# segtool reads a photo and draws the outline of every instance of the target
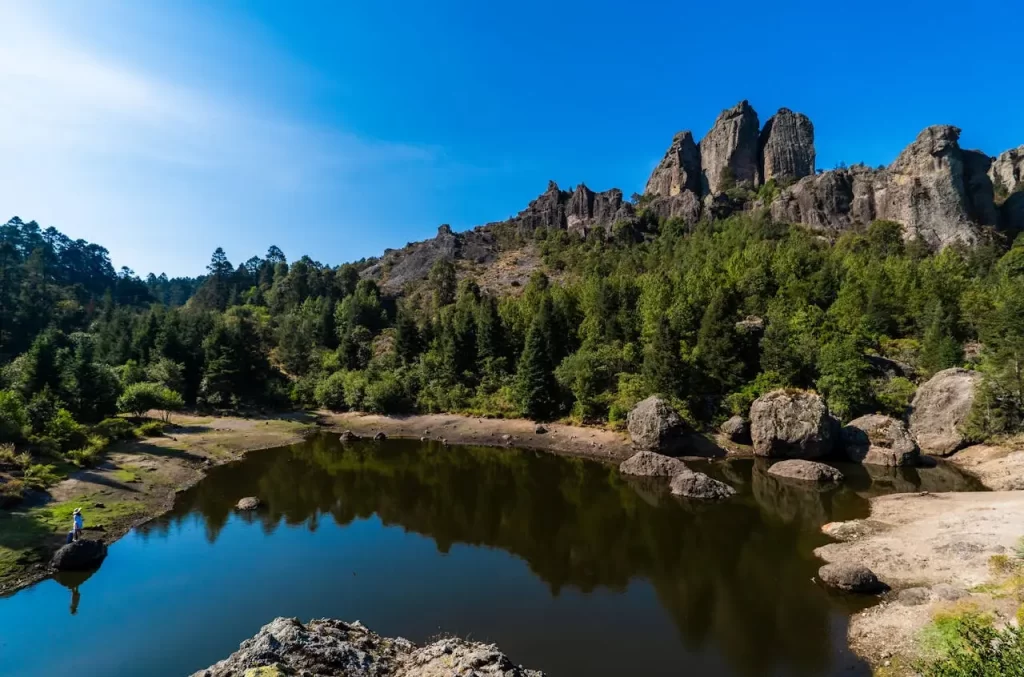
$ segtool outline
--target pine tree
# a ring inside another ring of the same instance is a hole
[[[516,392],[520,408],[526,416],[536,419],[546,419],[557,413],[558,401],[558,386],[553,373],[554,366],[552,362],[548,340],[551,318],[551,298],[545,298],[528,331],[524,348],[519,361],[516,377]]]

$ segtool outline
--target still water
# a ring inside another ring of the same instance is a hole
[[[951,467],[896,470],[841,466],[848,478],[840,490],[820,491],[780,483],[752,460],[693,464],[736,487],[740,495],[720,504],[691,503],[667,495],[665,483],[622,478],[612,466],[535,452],[402,441],[343,443],[326,434],[298,445],[251,454],[241,462],[213,469],[205,480],[180,496],[173,512],[114,543],[101,569],[89,575],[59,576],[0,600],[0,676],[157,677],[187,675],[224,657],[275,616],[357,618],[377,632],[422,641],[444,632],[497,643],[515,661],[557,677],[647,675],[860,675],[868,672],[846,649],[845,633],[854,600],[827,594],[811,580],[818,566],[811,550],[825,541],[817,528],[827,521],[866,515],[868,496],[895,491],[978,489]],[[239,514],[232,509],[239,497],[258,495],[264,503],[255,514]]]

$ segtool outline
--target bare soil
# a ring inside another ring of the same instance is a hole
[[[111,543],[134,527],[164,513],[172,507],[175,494],[191,486],[203,477],[207,468],[238,459],[248,451],[285,445],[301,441],[305,433],[313,429],[314,418],[304,413],[270,418],[204,417],[185,415],[172,415],[171,426],[163,436],[118,443],[110,447],[99,467],[80,470],[51,488],[48,493],[33,496],[11,511],[0,511],[0,594],[9,594],[50,574],[48,563],[53,552],[63,544],[71,520],[60,519],[74,507],[83,507],[87,537]]]
[[[824,533],[845,540],[820,547],[815,553],[825,561],[864,564],[893,589],[881,603],[853,616],[848,635],[852,649],[875,666],[908,666],[922,654],[922,632],[937,614],[968,603],[1005,620],[1012,617],[1019,602],[1011,596],[1001,594],[993,585],[992,556],[1013,554],[1013,547],[1024,534],[1024,492],[988,492],[897,494],[872,498],[870,519],[824,525]],[[909,673],[909,666],[894,673]]]
[[[1001,443],[992,445],[980,445],[969,447],[958,452],[949,458],[951,462],[970,474],[977,476],[986,487],[994,491],[1024,490],[1024,439],[1012,438]]]

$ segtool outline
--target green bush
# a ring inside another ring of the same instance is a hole
[[[67,452],[67,457],[78,466],[85,467],[90,467],[95,466],[109,443],[107,438],[96,435],[89,436],[88,442],[84,447]]]
[[[76,422],[68,410],[61,408],[47,424],[45,429],[46,435],[56,441],[61,451],[75,448],[85,443],[86,437],[83,426]]]
[[[21,479],[25,486],[36,489],[43,489],[57,483],[61,480],[61,476],[57,473],[54,465],[48,465],[34,464],[25,469]]]
[[[908,379],[903,377],[896,377],[880,383],[875,390],[875,398],[879,406],[879,411],[898,419],[904,418],[916,391],[916,385]]]
[[[184,405],[181,395],[161,384],[144,382],[129,385],[118,400],[118,409],[123,412],[130,413],[140,418],[147,412],[151,410],[163,410],[165,421],[168,417],[170,412],[179,409]]]
[[[0,390],[0,442],[15,442],[24,439],[30,427],[30,423],[27,410],[24,401],[17,392],[6,390]]]
[[[111,441],[125,440],[134,437],[134,426],[130,421],[120,418],[108,418],[93,426],[92,432]]]
[[[289,399],[292,404],[301,407],[309,407],[318,405],[319,403],[316,393],[323,380],[316,375],[306,375],[296,380],[292,385],[289,394]]]
[[[364,403],[365,408],[370,412],[387,414],[388,413],[399,413],[408,411],[410,404],[402,379],[397,374],[386,372],[377,379],[369,383],[366,388]]]
[[[1024,630],[1018,626],[1008,625],[1002,629],[995,628],[989,619],[977,614],[970,613],[936,620],[936,632],[942,644],[938,647],[942,657],[921,663],[916,669],[924,677],[1005,677],[1011,675],[1024,675]]]
[[[362,409],[368,382],[366,374],[361,371],[349,371],[343,373],[344,395],[345,403],[350,409],[357,410]]]
[[[164,421],[149,421],[136,428],[136,433],[141,437],[157,437],[162,436],[167,425]]]
[[[331,410],[337,411],[347,409],[347,404],[345,393],[345,387],[346,373],[340,371],[332,374],[318,383],[315,389],[315,401],[318,406]]]

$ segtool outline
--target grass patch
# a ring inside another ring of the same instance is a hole
[[[1011,625],[1001,628],[995,626],[992,616],[966,608],[960,611],[938,614],[932,624],[925,629],[925,641],[932,643],[927,647],[935,653],[916,667],[917,672],[924,677],[1001,677],[1011,675],[1024,675],[1024,630],[1018,626]]]
[[[124,484],[139,482],[141,481],[139,476],[135,471],[135,470],[128,467],[123,467],[114,471],[112,475],[115,480]]]

